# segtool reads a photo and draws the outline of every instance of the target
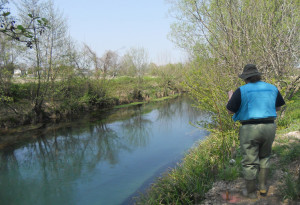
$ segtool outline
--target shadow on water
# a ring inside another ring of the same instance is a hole
[[[1,147],[0,154],[0,195],[1,203],[8,204],[83,204],[83,202],[78,202],[74,196],[80,191],[81,183],[85,183],[85,180],[90,180],[91,176],[97,171],[101,173],[105,169],[109,170],[122,164],[123,156],[149,146],[150,141],[153,137],[153,123],[157,124],[164,122],[164,128],[171,126],[171,122],[174,117],[180,119],[188,113],[188,119],[196,120],[199,114],[193,111],[187,111],[182,99],[179,98],[174,100],[146,105],[142,105],[114,110],[107,112],[98,112],[91,115],[84,116],[83,119],[70,123],[55,125],[49,125],[45,128],[24,133],[19,133],[9,136],[2,136],[0,140]],[[173,159],[162,166],[148,177],[136,191],[129,194],[126,198],[125,204],[131,203],[130,195],[135,196],[137,192],[144,191],[150,182],[169,167],[174,165],[180,158]],[[103,173],[98,180],[106,182]],[[157,116],[153,117],[153,112],[157,111]]]

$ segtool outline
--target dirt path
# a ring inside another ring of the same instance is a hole
[[[242,191],[245,187],[243,178],[239,178],[231,182],[219,181],[214,183],[212,188],[206,195],[206,200],[200,204],[207,205],[223,205],[227,204],[254,205],[300,205],[300,200],[297,201],[285,200],[282,199],[282,194],[280,188],[283,184],[286,173],[278,167],[277,169],[272,175],[270,179],[267,184],[269,188],[267,196],[260,196],[259,192],[257,192],[258,199],[250,199],[243,197],[241,189]],[[292,162],[286,167],[295,179],[298,177],[300,168],[300,159]],[[295,132],[289,133],[281,137],[286,137],[292,136],[298,138],[300,142],[300,132]],[[273,155],[271,163],[275,165],[279,164],[279,158]],[[294,139],[289,141],[288,143],[295,143]]]

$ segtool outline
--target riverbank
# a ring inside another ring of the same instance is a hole
[[[207,139],[187,153],[182,162],[159,179],[150,187],[148,191],[136,199],[136,204],[224,204],[231,202],[223,197],[227,190],[232,185],[231,193],[232,199],[237,196],[233,194],[241,187],[241,179],[242,175],[241,170],[241,157],[238,146],[238,133],[234,131],[226,133],[212,133]],[[291,204],[300,200],[299,192],[300,188],[299,164],[300,154],[300,140],[295,133],[299,133],[300,129],[300,93],[298,93],[288,105],[284,118],[277,120],[278,128],[273,150],[273,157],[272,176],[274,184],[270,184],[270,187],[277,187],[277,191],[269,191],[276,195],[277,204],[287,203]],[[227,152],[220,152],[220,148],[228,145],[234,145],[227,148]],[[284,174],[279,177],[274,173],[278,170]],[[225,137],[227,142],[225,145],[221,138]],[[247,203],[250,201],[240,200],[240,203]],[[280,186],[275,185],[277,181],[281,181]],[[259,198],[255,203],[259,200],[263,201],[267,198]]]
[[[35,92],[36,90],[37,82],[13,83],[6,95],[6,101],[2,100],[3,104],[0,109],[0,129],[6,130],[22,126],[29,126],[41,123],[67,121],[78,118],[84,113],[91,112],[98,110],[122,107],[134,104],[138,104],[175,97],[184,92],[180,84],[181,83],[167,82],[158,77],[146,77],[141,80],[133,77],[122,77],[111,79],[101,80],[81,78],[74,78],[66,82],[54,82],[51,84],[42,84],[39,92],[42,93],[47,90],[54,90],[48,95],[42,95],[37,97]],[[42,103],[40,112],[37,114],[34,109],[35,100],[41,98]]]
[[[13,204],[17,205],[28,204],[121,204],[144,186],[148,186],[154,181],[148,181],[155,178],[172,166],[174,161],[178,162],[183,156],[184,152],[190,148],[196,141],[205,139],[208,134],[207,130],[199,130],[188,123],[207,119],[207,114],[198,111],[191,106],[192,100],[183,95],[173,99],[116,109],[108,109],[104,111],[97,111],[83,116],[79,119],[66,123],[48,124],[40,129],[17,133],[5,136],[0,134],[1,181],[0,190],[7,190],[0,193],[2,204]]]

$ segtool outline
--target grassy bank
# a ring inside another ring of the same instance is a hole
[[[1,100],[2,104],[0,110],[0,128],[6,129],[23,125],[33,124],[50,121],[59,121],[77,117],[83,113],[101,109],[111,108],[115,106],[129,106],[126,104],[137,104],[162,99],[166,97],[175,96],[181,93],[182,89],[178,83],[170,83],[159,77],[148,77],[146,76],[141,79],[130,77],[122,77],[111,79],[94,79],[75,77],[62,81],[58,81],[41,84],[41,88],[37,88],[38,84],[34,81],[19,83],[12,83],[5,93],[1,93]],[[41,111],[39,115],[33,112],[33,105],[38,100],[42,102]],[[36,94],[37,90],[39,90],[39,95]]]
[[[158,179],[155,184],[153,184],[150,190],[139,198],[137,204],[194,204],[204,199],[204,194],[211,188],[212,184],[220,172],[219,170],[223,167],[228,166],[227,162],[223,163],[223,156],[230,153],[220,153],[219,149],[222,145],[222,141],[217,134],[211,134],[210,136],[195,148],[192,149],[184,158],[182,163],[178,164],[174,169],[167,173],[163,177]],[[233,141],[234,137],[231,138]]]
[[[178,97],[180,95],[178,94],[175,94],[165,97],[150,99],[149,99],[146,101],[139,102],[135,102],[127,104],[125,104],[114,106],[114,108],[119,108],[128,107],[136,105],[144,104],[150,102],[157,102],[166,100]]]
[[[189,151],[181,162],[173,169],[166,173],[151,186],[148,191],[136,199],[136,204],[196,204],[201,202],[204,198],[206,193],[212,186],[213,182],[220,180],[230,181],[242,176],[241,171],[241,157],[238,146],[238,133],[233,131],[229,133],[223,133],[212,132],[210,136]],[[287,143],[295,138],[288,138],[284,137],[286,133],[293,131],[300,131],[300,98],[299,93],[289,103],[284,118],[277,121],[278,127],[277,136],[274,145],[273,153],[277,155],[280,159],[280,163],[273,167],[274,170],[287,163],[292,163],[300,158],[300,146],[299,141],[294,140],[292,145]],[[298,198],[300,178],[298,184],[296,179],[287,174],[286,181],[282,186],[282,198],[290,198],[294,200]],[[226,143],[221,139],[226,138]],[[221,152],[220,150],[226,150]]]
[[[278,129],[273,148],[274,155],[278,157],[279,159],[278,163],[272,165],[272,169],[273,173],[276,170],[281,170],[284,174],[282,183],[279,188],[280,192],[280,197],[284,200],[289,200],[288,203],[293,205],[293,201],[300,202],[300,93],[299,91],[288,104],[286,112],[284,118],[277,121]],[[296,173],[298,168],[298,174]]]

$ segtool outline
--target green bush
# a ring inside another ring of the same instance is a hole
[[[288,115],[287,115],[283,118],[279,118],[277,121],[277,127],[280,129],[284,129],[288,127],[289,127],[289,126],[292,122],[292,117]]]
[[[300,141],[297,142],[299,143],[294,143],[290,145],[285,145],[275,146],[273,149],[275,153],[279,155],[281,164],[285,165],[291,163],[291,162],[296,160],[300,158]]]
[[[290,173],[286,173],[286,176],[285,176],[283,185],[282,185],[279,187],[281,195],[283,199],[300,200],[300,186],[299,182],[297,182]]]
[[[28,100],[32,99],[33,92],[31,91],[35,90],[36,86],[36,84],[35,83],[31,83],[17,84],[14,83],[10,85],[10,87],[9,91],[5,95],[12,97],[14,102],[17,102],[23,99],[27,99]]]

